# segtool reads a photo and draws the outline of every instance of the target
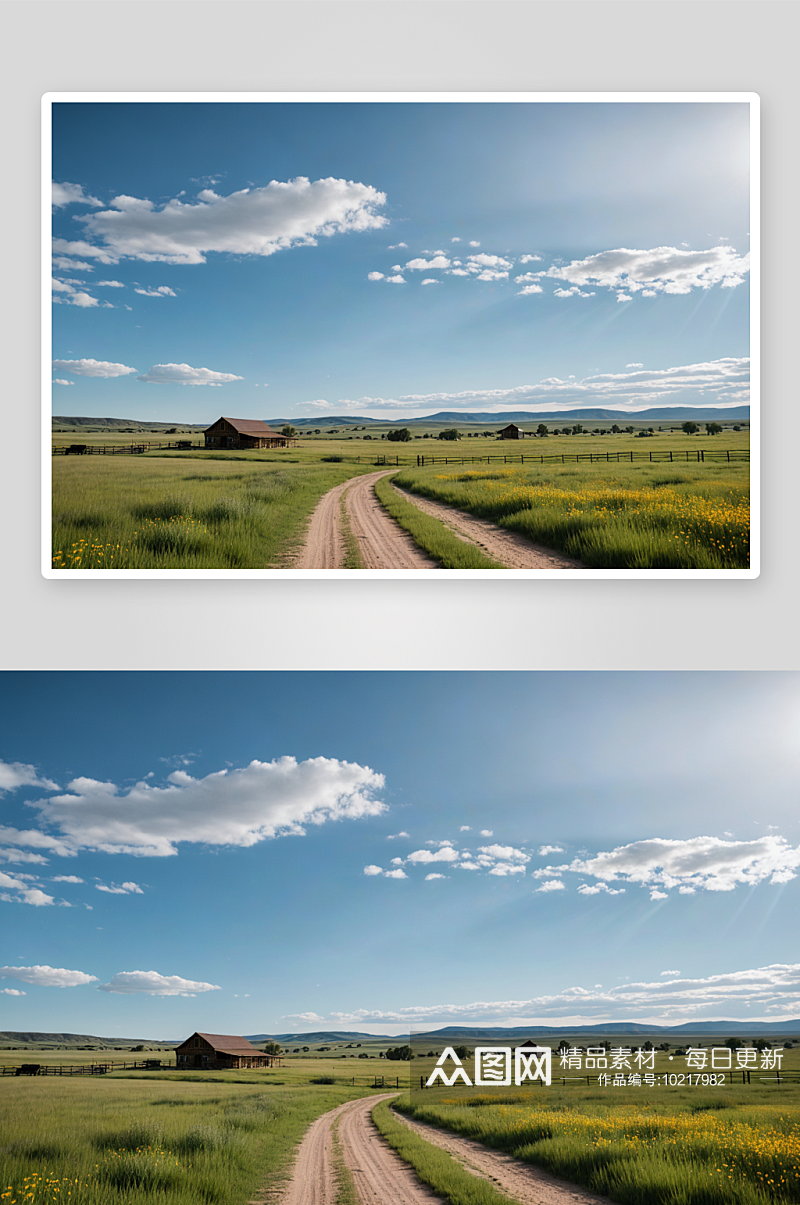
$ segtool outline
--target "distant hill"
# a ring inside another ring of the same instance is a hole
[[[151,421],[106,417],[53,416],[52,425],[59,428],[78,427],[84,427],[107,428],[113,430],[131,428],[138,430],[159,430],[176,427],[203,430],[210,424],[204,423],[186,423],[155,420]]]
[[[133,1045],[168,1045],[177,1043],[153,1039],[133,1038],[105,1038],[96,1036],[67,1033],[53,1033],[29,1031],[2,1031],[0,1035],[0,1043],[14,1045],[89,1046],[87,1045],[113,1048],[126,1047]]]
[[[694,1035],[754,1037],[776,1035],[785,1036],[800,1035],[800,1018],[781,1023],[775,1022],[719,1021],[691,1022],[676,1026],[663,1026],[629,1022],[611,1023],[591,1025],[578,1024],[555,1027],[536,1024],[515,1028],[453,1026],[427,1031],[414,1037],[461,1038],[485,1037],[500,1038],[519,1038],[531,1035],[544,1035],[561,1036],[582,1034],[587,1035]]]
[[[608,420],[640,422],[654,420],[663,422],[693,420],[697,421],[750,419],[750,405],[744,405],[723,409],[695,406],[667,407],[654,407],[638,411],[594,408],[545,411],[521,411],[494,413],[474,412],[442,412],[408,421],[443,422],[481,422],[492,423],[558,421],[572,419],[578,421]]]
[[[315,1042],[352,1041],[356,1039],[374,1039],[389,1038],[393,1035],[375,1035],[361,1032],[339,1031],[317,1031],[313,1032],[273,1034],[245,1035],[250,1042],[256,1042],[272,1040],[283,1042],[302,1041],[306,1043]]]

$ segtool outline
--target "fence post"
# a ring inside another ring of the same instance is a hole
[[[730,451],[728,450],[726,450],[726,454],[727,462],[730,463]]]

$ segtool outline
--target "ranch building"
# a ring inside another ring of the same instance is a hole
[[[204,432],[206,448],[224,448],[247,449],[285,447],[292,442],[290,438],[274,430],[261,420],[221,417]]]
[[[253,1047],[247,1039],[241,1036],[211,1034],[195,1032],[192,1036],[175,1048],[178,1068],[213,1069],[228,1069],[261,1068],[274,1065],[276,1056],[267,1055]]]
[[[507,439],[520,439],[524,437],[524,433],[514,424],[510,424],[498,432],[500,438]]]

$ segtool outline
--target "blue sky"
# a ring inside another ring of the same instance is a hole
[[[744,102],[681,103],[80,103],[53,103],[54,253],[53,412],[208,423],[221,414],[260,418],[352,414],[401,419],[446,410],[554,409],[583,406],[730,405],[749,401],[749,106]]]
[[[360,673],[62,673],[5,673],[2,694],[0,869],[2,1028],[178,1039],[193,1031],[252,1033],[340,1028],[393,1033],[419,1025],[629,1020],[784,1019],[800,1016],[796,923],[800,902],[800,838],[796,803],[800,677],[794,673]]]

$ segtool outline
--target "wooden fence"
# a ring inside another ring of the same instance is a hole
[[[441,457],[419,454],[416,458],[418,467],[440,464],[499,463],[560,464],[587,462],[592,463],[613,463],[643,461],[654,463],[715,463],[750,462],[750,449],[719,450],[698,448],[681,450],[653,450],[639,452],[634,450],[599,453],[592,452],[571,454],[530,454],[469,457]]]
[[[37,1064],[3,1065],[0,1069],[1,1076],[14,1075],[35,1075],[58,1076],[93,1075],[105,1074],[109,1071],[133,1069],[154,1070],[168,1070],[176,1068],[176,1063],[162,1060],[142,1060],[138,1061],[116,1061],[110,1062],[72,1065],[58,1064],[53,1065]]]
[[[125,454],[139,454],[152,450],[170,449],[181,450],[205,447],[203,443],[195,443],[186,440],[166,443],[162,442],[149,442],[127,445],[96,445],[90,444],[52,445],[52,455],[82,454],[100,454],[104,455]]]

